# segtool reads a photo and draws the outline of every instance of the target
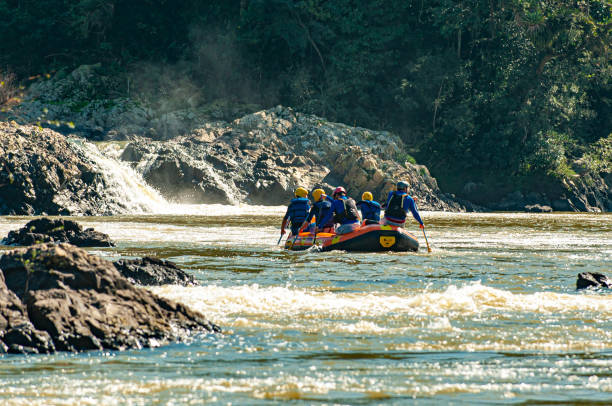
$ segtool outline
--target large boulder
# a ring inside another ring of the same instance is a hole
[[[199,285],[193,276],[180,269],[174,262],[151,257],[144,257],[139,259],[122,259],[112,262],[118,271],[132,283],[148,286],[156,286],[168,284],[187,286],[195,286]]]
[[[356,198],[364,191],[370,191],[381,201],[400,178],[411,183],[411,193],[417,195],[420,209],[459,211],[474,210],[473,205],[466,206],[440,191],[436,181],[425,167],[408,162],[401,139],[389,132],[369,130],[326,121],[319,117],[298,113],[289,108],[278,107],[245,116],[230,123],[208,123],[202,128],[194,130],[191,134],[166,141],[153,142],[145,138],[136,138],[126,146],[121,157],[141,173],[144,179],[169,199],[183,203],[243,203],[275,205],[286,204],[297,185],[312,189],[320,186],[328,190],[342,184]]]
[[[605,275],[600,273],[586,272],[578,274],[576,285],[577,290],[589,288],[612,288],[612,280]]]
[[[45,333],[41,333],[31,344],[36,351],[70,351],[137,348],[157,346],[171,341],[184,339],[192,332],[206,332],[219,331],[218,327],[206,320],[204,316],[172,301],[161,298],[144,289],[136,287],[120,274],[112,263],[90,254],[83,250],[68,244],[42,244],[6,252],[0,259],[0,265],[7,287],[15,296],[2,294],[3,302],[18,298],[27,311],[27,317],[35,330],[48,333],[53,345],[44,342]],[[10,345],[1,338],[5,348]]]
[[[41,243],[52,242],[57,243],[66,242],[79,247],[112,247],[114,244],[108,235],[94,230],[93,228],[84,229],[75,221],[63,219],[57,219],[41,218],[30,221],[23,227],[16,231],[10,231],[7,237],[0,242],[5,245],[13,245],[26,246]]]

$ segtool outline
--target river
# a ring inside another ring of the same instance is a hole
[[[276,245],[282,207],[201,206],[168,214],[75,218],[81,224],[109,234],[118,247],[89,250],[108,259],[151,255],[171,260],[196,277],[202,287],[162,286],[150,290],[198,310],[224,329],[223,333],[191,337],[187,342],[151,349],[28,356],[10,355],[0,356],[0,403],[4,405],[141,405],[174,404],[439,404],[542,403],[612,404],[612,293],[601,291],[575,291],[576,275],[584,271],[612,274],[612,214],[496,214],[422,213],[433,252],[428,254],[415,222],[408,227],[421,238],[421,252],[400,254],[310,253],[287,252]],[[27,217],[0,217],[0,237],[28,222]]]

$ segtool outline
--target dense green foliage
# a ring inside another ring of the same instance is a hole
[[[603,150],[612,131],[611,4],[608,0],[429,0],[227,0],[223,1],[115,0],[0,0],[0,59],[0,67],[8,66],[20,76],[97,61],[127,72],[136,62],[147,61],[180,67],[180,74],[206,90],[206,97],[264,104],[280,103],[346,123],[393,130],[402,135],[419,159],[428,164],[449,189],[458,191],[467,180],[483,181],[493,189],[534,176],[572,177],[577,158],[598,160],[593,151]],[[610,164],[596,167],[609,171]]]

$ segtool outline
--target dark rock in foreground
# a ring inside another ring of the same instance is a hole
[[[168,284],[187,286],[193,286],[198,285],[193,276],[188,274],[182,270],[173,262],[151,257],[144,257],[140,259],[121,259],[113,263],[119,272],[131,282],[135,284],[156,286]]]
[[[40,243],[61,243],[66,242],[81,247],[111,247],[115,245],[110,239],[108,235],[94,230],[93,228],[83,229],[77,222],[69,220],[59,219],[40,218],[30,221],[23,227],[16,231],[10,231],[7,237],[2,240],[2,244],[9,245],[27,246]]]
[[[612,288],[612,280],[605,275],[598,273],[585,272],[578,274],[576,286],[578,290],[582,289],[591,288]]]
[[[0,259],[1,278],[0,283],[0,351],[20,353],[27,352],[41,352],[139,348],[156,346],[187,337],[192,332],[204,332],[221,331],[218,327],[206,320],[204,316],[172,301],[161,298],[144,289],[136,287],[120,275],[112,263],[69,244],[42,244],[6,252]]]
[[[26,307],[16,295],[16,294],[8,289],[5,282],[4,274],[0,271],[0,353],[46,353],[53,352],[55,349],[53,342],[49,334],[45,331],[37,330],[32,324],[29,319]]]

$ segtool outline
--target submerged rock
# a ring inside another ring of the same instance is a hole
[[[578,274],[576,285],[577,290],[589,288],[612,288],[612,280],[605,275],[600,273],[585,272]]]
[[[550,207],[551,206],[536,204],[532,205],[526,205],[524,206],[524,210],[525,212],[536,213],[550,213],[554,210]]]
[[[194,286],[199,285],[192,275],[190,275],[182,270],[173,262],[156,258],[148,257],[144,257],[140,259],[122,259],[112,262],[118,271],[132,283],[149,286],[156,286],[168,284],[187,286]]]
[[[72,220],[41,218],[30,221],[23,227],[16,231],[10,231],[7,237],[0,242],[5,245],[14,245],[27,246],[40,243],[59,243],[66,242],[79,247],[111,247],[115,245],[107,234],[96,231],[92,228],[84,229],[76,222]]]
[[[6,252],[0,259],[0,266],[7,289],[3,289],[0,283],[0,324],[8,325],[9,329],[2,329],[0,348],[16,352],[38,352],[141,348],[161,345],[171,341],[184,339],[192,332],[204,332],[221,331],[218,327],[206,320],[204,316],[170,300],[161,298],[144,289],[136,287],[120,274],[111,262],[89,254],[83,250],[68,244],[42,244]],[[12,319],[11,314],[22,315],[22,324],[18,318]]]

